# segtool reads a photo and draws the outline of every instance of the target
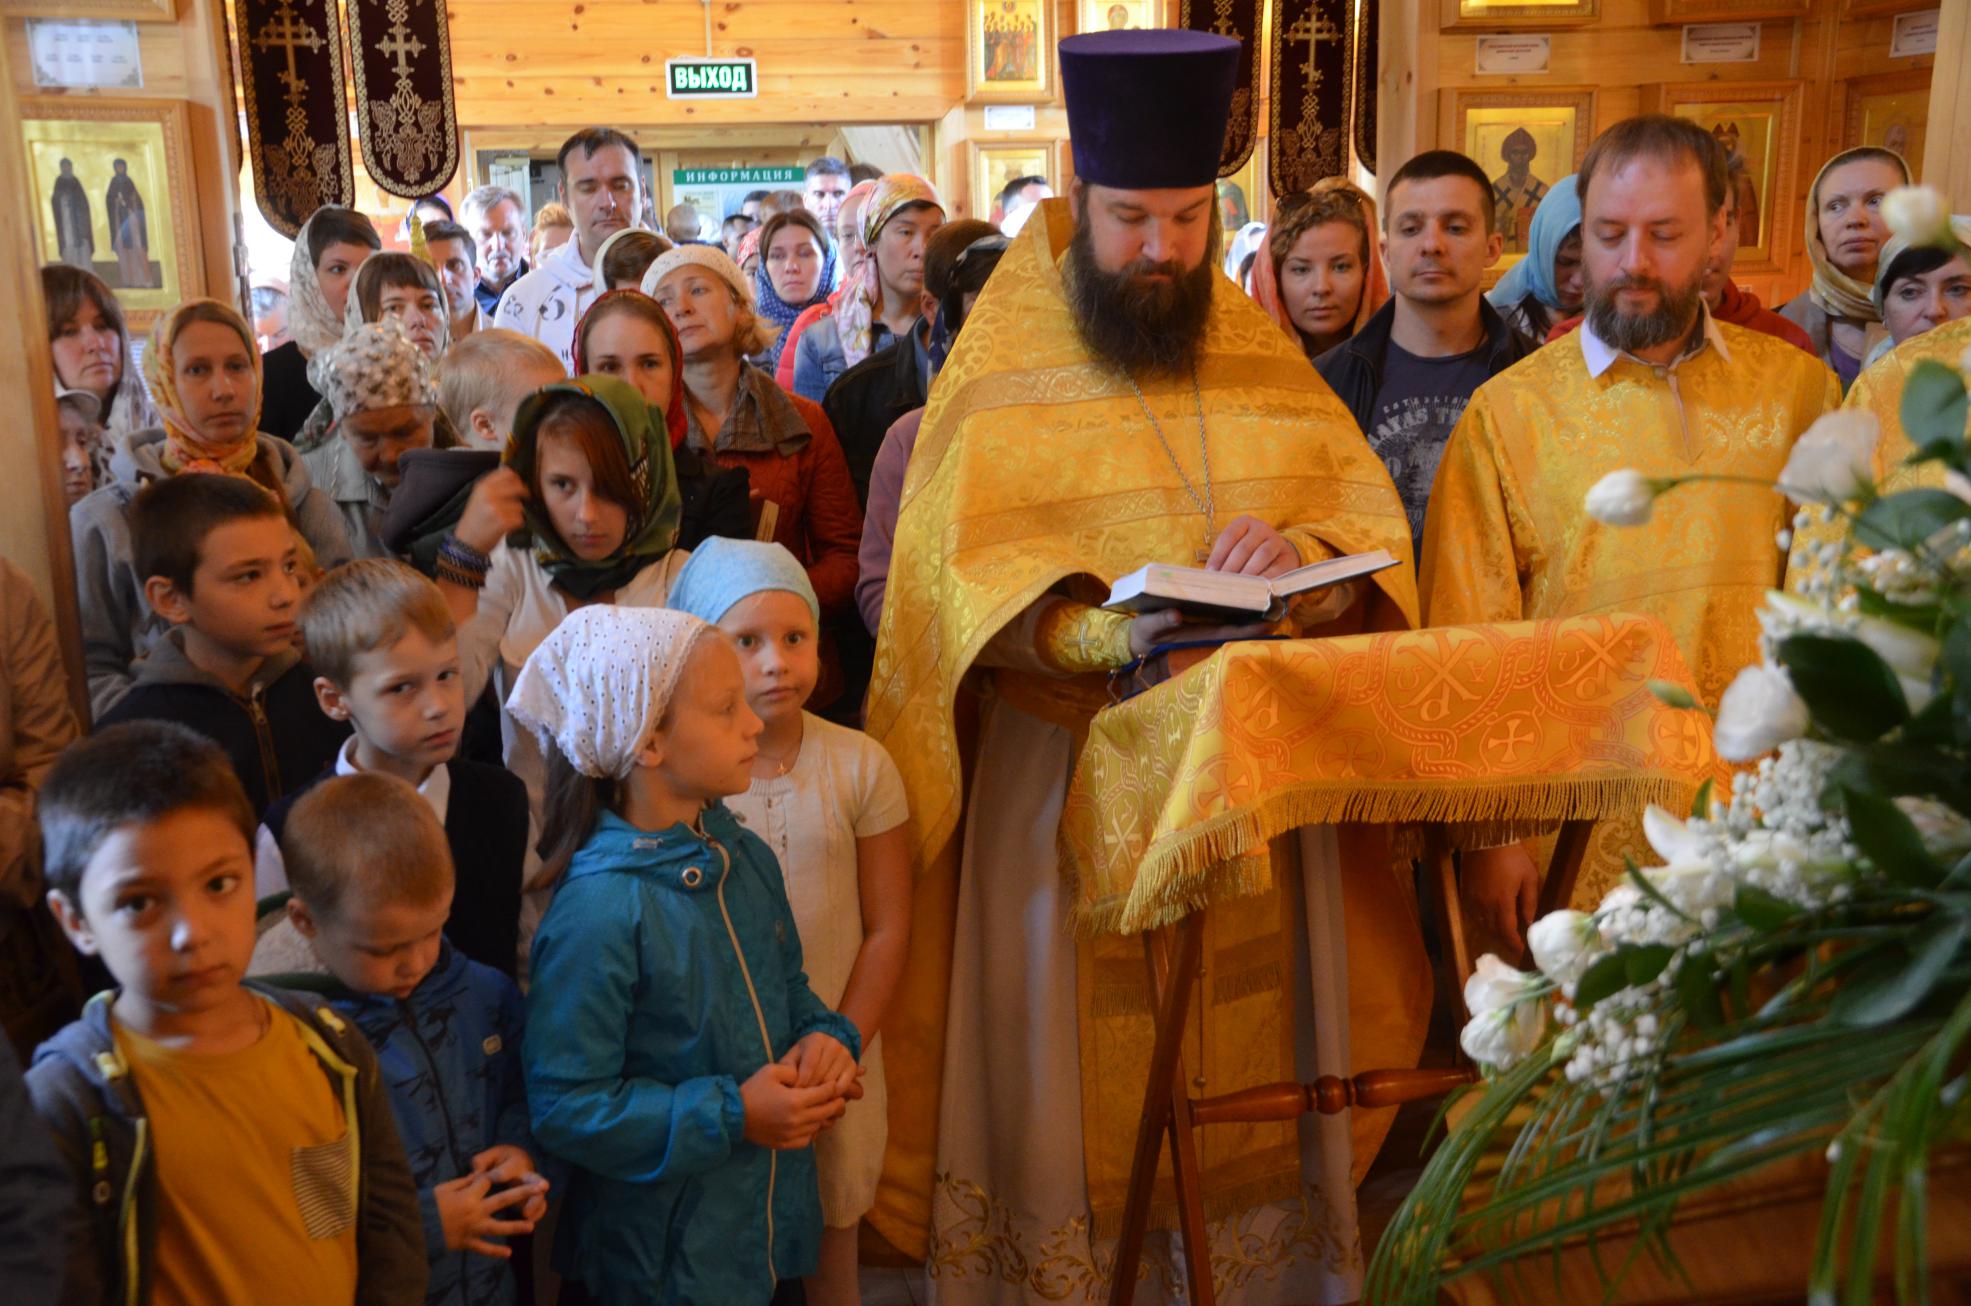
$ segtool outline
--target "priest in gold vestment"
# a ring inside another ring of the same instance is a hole
[[[904,486],[868,711],[868,729],[897,760],[911,798],[918,861],[909,962],[884,1037],[891,1084],[889,1152],[871,1226],[893,1245],[925,1258],[937,1302],[1103,1301],[1138,1114],[1150,1033],[1139,940],[1077,937],[1055,841],[1079,736],[1110,696],[1110,673],[1168,641],[1262,633],[1176,627],[1172,612],[1133,617],[1098,607],[1114,579],[1155,560],[1267,576],[1322,558],[1380,548],[1407,557],[1406,517],[1394,488],[1339,402],[1264,314],[1217,273],[1216,167],[1235,76],[1237,44],[1206,33],[1160,30],[1077,35],[1059,48],[1078,174],[1069,198],[1045,203],[1000,262],[934,385]],[[1367,852],[1318,867],[1305,877],[1335,910],[1314,927],[1293,886],[1212,911],[1191,1066],[1227,1089],[1293,1076],[1295,971],[1310,954],[1347,960],[1349,1056],[1359,1065],[1415,1065],[1428,1012],[1429,981],[1406,875]],[[1221,1301],[1334,1302],[1360,1295],[1353,1188],[1388,1123],[1367,1113],[1354,1121],[1214,1127],[1199,1136]],[[1417,616],[1412,572],[1403,566],[1302,604],[1287,615],[1296,632],[1406,628]],[[1167,1235],[1153,1232],[1138,1300],[1167,1300],[1178,1280]]]
[[[1704,703],[1713,708],[1738,670],[1758,660],[1756,608],[1785,573],[1780,535],[1792,507],[1772,489],[1794,442],[1820,414],[1840,404],[1839,383],[1821,362],[1773,337],[1713,320],[1700,295],[1705,266],[1723,236],[1725,157],[1707,131],[1681,119],[1646,116],[1618,123],[1594,142],[1579,171],[1588,308],[1583,325],[1478,388],[1448,444],[1432,491],[1420,563],[1424,617],[1432,625],[1512,621],[1627,610],[1659,617],[1675,637]],[[1515,951],[1536,907],[1538,874],[1531,854],[1516,845],[1465,855],[1461,883],[1468,916],[1497,946]],[[1656,499],[1646,525],[1615,527],[1594,521],[1582,510],[1586,492],[1605,474],[1623,467],[1653,478],[1705,475],[1752,479],[1687,485]],[[1644,861],[1639,820],[1599,826],[1576,892],[1576,905],[1593,905],[1621,874],[1624,850]]]

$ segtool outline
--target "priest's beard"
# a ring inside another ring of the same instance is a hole
[[[1067,298],[1083,343],[1100,360],[1133,376],[1173,376],[1189,374],[1197,362],[1208,320],[1222,234],[1214,211],[1209,243],[1199,266],[1187,271],[1173,261],[1137,260],[1115,272],[1105,271],[1097,263],[1086,213],[1078,211],[1075,232],[1064,258],[1064,280]],[[1153,272],[1167,275],[1167,280],[1146,280]]]
[[[1685,285],[1673,288],[1660,279],[1621,276],[1606,285],[1588,284],[1586,296],[1586,319],[1597,337],[1614,349],[1632,354],[1688,337],[1695,326],[1702,295],[1703,269]],[[1625,313],[1619,306],[1618,293],[1625,289],[1654,290],[1658,296],[1658,307],[1646,313]]]

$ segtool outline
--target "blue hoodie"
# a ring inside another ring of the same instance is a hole
[[[434,1187],[471,1173],[473,1155],[495,1145],[509,1144],[525,1150],[538,1167],[542,1161],[529,1129],[521,1066],[522,1000],[512,980],[443,943],[438,963],[407,999],[359,993],[335,985],[326,990],[334,1010],[351,1018],[374,1047],[395,1120],[415,1180],[430,1273],[426,1306],[505,1306],[516,1299],[516,1280],[507,1261],[446,1247]]]
[[[719,803],[704,812],[702,836],[681,825],[653,835],[607,813],[574,859],[535,937],[524,1056],[534,1132],[542,1147],[573,1165],[555,1251],[556,1269],[583,1282],[600,1303],[766,1303],[777,1282],[815,1269],[822,1224],[812,1150],[772,1151],[744,1139],[740,1084],[811,1031],[826,1032],[861,1057],[854,1023],[827,1008],[807,984],[799,939],[778,866],[770,850]]]

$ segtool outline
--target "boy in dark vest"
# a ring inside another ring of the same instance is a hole
[[[454,621],[439,589],[404,563],[370,558],[335,569],[310,593],[300,619],[321,711],[354,727],[352,737],[317,779],[369,771],[391,774],[417,788],[443,824],[456,872],[456,892],[443,931],[463,955],[512,977],[516,972],[524,864],[531,841],[524,783],[504,769],[455,757],[466,712]],[[289,889],[281,841],[288,813],[304,787],[268,809],[258,839],[255,888],[262,899]]]

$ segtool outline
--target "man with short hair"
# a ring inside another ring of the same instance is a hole
[[[1492,182],[1472,159],[1455,151],[1437,150],[1418,155],[1397,169],[1386,191],[1382,248],[1393,296],[1355,335],[1321,356],[1314,365],[1347,406],[1390,475],[1404,503],[1414,547],[1420,545],[1430,491],[1443,450],[1473,391],[1532,350],[1483,296],[1483,273],[1498,259],[1504,242],[1495,224]]]
[[[514,282],[503,294],[494,315],[495,324],[536,338],[555,351],[565,367],[571,367],[575,325],[602,288],[596,285],[592,265],[603,241],[632,224],[642,204],[641,157],[635,141],[612,128],[596,127],[581,129],[565,141],[556,159],[561,175],[560,198],[573,219],[574,235],[541,258],[540,265]]]
[[[528,237],[526,204],[515,190],[487,183],[468,192],[461,204],[462,223],[474,239],[479,277],[474,289],[475,299],[490,319],[505,289],[530,270],[526,257]]]
[[[996,198],[995,222],[1002,221],[1020,207],[1035,204],[1052,197],[1054,193],[1044,177],[1036,175],[1024,175],[1012,179],[1003,186]]]
[[[1811,338],[1798,324],[1763,306],[1757,295],[1736,283],[1731,274],[1743,229],[1741,208],[1745,167],[1742,156],[1726,152],[1727,183],[1724,211],[1724,236],[1707,265],[1702,292],[1712,318],[1779,338],[1811,354],[1815,353]],[[1559,339],[1581,324],[1584,316],[1578,314],[1556,324],[1545,339],[1550,342]]]
[[[457,342],[479,329],[490,326],[490,320],[474,295],[478,280],[475,243],[464,226],[450,221],[436,221],[425,227],[426,246],[445,292],[452,342]]]
[[[721,246],[736,263],[739,258],[739,249],[747,232],[751,231],[755,225],[752,220],[739,211],[726,216],[721,226]]]
[[[679,203],[666,212],[664,223],[665,234],[677,244],[702,244],[699,213],[695,205],[688,203]]]
[[[757,189],[747,193],[743,198],[740,211],[743,215],[757,224],[761,222],[760,207],[770,194],[769,190]]]
[[[803,196],[804,206],[822,221],[825,228],[832,229],[844,198],[852,185],[847,164],[839,158],[823,155],[807,163]]]
[[[1214,182],[1237,75],[1238,42],[1200,31],[1156,29],[1075,35],[1058,46],[1077,173],[1067,200],[1048,200],[1000,260],[936,384],[897,521],[867,727],[900,764],[916,821],[911,955],[887,1024],[890,1141],[871,1225],[907,1253],[958,1247],[983,1210],[1006,1245],[1047,1249],[1055,1265],[1103,1266],[1111,1252],[1142,1098],[1149,1047],[1140,946],[1133,939],[1077,940],[1056,841],[1078,735],[1108,699],[1109,674],[1172,640],[1250,635],[1101,608],[1111,582],[1152,561],[1267,577],[1328,556],[1406,547],[1401,501],[1344,410],[1275,325],[1219,273]],[[1373,856],[1317,872],[1346,905],[1348,939],[1267,897],[1243,923],[1214,912],[1206,1058],[1188,1068],[1210,1083],[1294,1079],[1292,969],[1281,949],[1294,936],[1364,972],[1349,994],[1376,1003],[1349,1012],[1353,1054],[1365,1065],[1415,1064],[1427,1016],[1430,980],[1401,883]],[[1305,1170],[1293,1123],[1218,1135],[1198,1181],[1205,1192],[1254,1194],[1229,1204],[1216,1246],[1185,1253],[1230,1257],[1236,1244],[1269,1246],[1265,1300],[1354,1299],[1361,1285],[1332,1249],[1356,1245],[1351,1163],[1366,1165],[1384,1122],[1358,1117],[1353,1157],[1345,1124],[1311,1148],[1328,1180]],[[1031,1301],[1059,1283],[1037,1258],[941,1256],[937,1299],[946,1306]],[[1343,618],[1351,629],[1401,627],[1415,619],[1411,574],[1399,567],[1295,609],[1286,624],[1298,634]]]
[[[1508,622],[1628,610],[1659,618],[1675,637],[1703,705],[1714,709],[1728,680],[1759,657],[1755,611],[1784,574],[1776,539],[1792,510],[1772,488],[1797,437],[1841,400],[1836,378],[1815,359],[1776,338],[1713,319],[1701,293],[1706,272],[1724,237],[1727,170],[1709,132],[1685,119],[1649,115],[1618,122],[1593,143],[1579,170],[1588,315],[1580,331],[1533,354],[1477,390],[1449,443],[1431,497],[1420,566],[1425,619],[1432,625]],[[1465,855],[1461,885],[1468,913],[1511,956],[1533,917],[1540,873],[1519,844]],[[1650,477],[1707,476],[1660,497],[1643,526],[1619,528],[1589,519],[1583,499],[1599,478],[1623,467]],[[1622,853],[1643,854],[1632,821],[1599,826],[1575,897],[1592,905],[1622,873]]]
[[[928,240],[945,221],[945,211],[935,189],[921,178],[899,173],[883,177],[863,205],[861,226],[870,265],[868,273],[848,288],[832,311],[807,327],[798,338],[793,374],[793,391],[821,403],[830,387],[843,373],[892,342],[929,329],[923,318],[923,256]]]

